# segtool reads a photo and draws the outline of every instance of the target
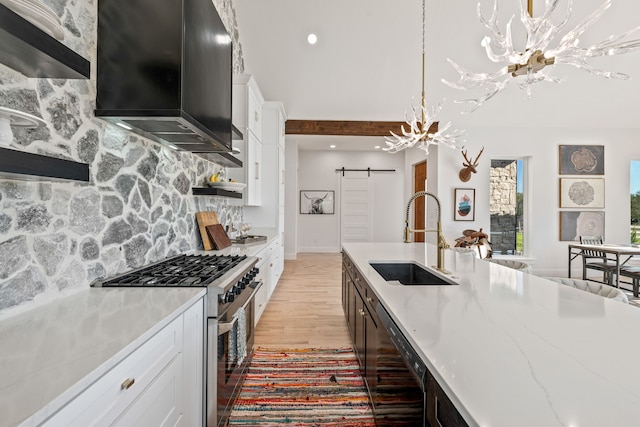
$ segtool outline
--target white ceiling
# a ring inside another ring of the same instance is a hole
[[[267,1],[235,0],[240,41],[243,47],[246,73],[254,75],[266,99],[283,101],[289,119],[327,120],[402,120],[411,101],[420,99],[421,75],[421,18],[422,4],[420,0],[391,1],[387,0],[273,0]],[[534,88],[533,99],[525,99],[524,92],[514,84],[472,114],[459,114],[465,108],[451,101],[471,95],[449,88],[440,82],[441,78],[455,79],[457,75],[445,58],[450,57],[470,71],[493,72],[498,68],[487,59],[479,40],[487,33],[476,17],[476,3],[468,0],[427,0],[427,55],[426,90],[428,103],[433,104],[444,97],[448,100],[439,118],[441,122],[452,121],[455,128],[466,129],[477,127],[582,128],[640,128],[639,113],[635,107],[640,91],[640,52],[608,58],[596,58],[591,63],[611,71],[626,72],[632,80],[609,80],[561,65],[556,66],[554,74],[567,80],[560,84],[543,83]],[[581,45],[597,41],[640,25],[640,2],[632,0],[614,0],[614,4],[584,36]],[[574,2],[571,20],[566,29],[572,28],[594,11],[604,0],[580,0]],[[500,4],[503,30],[509,16],[515,13],[514,28],[520,28],[518,0],[502,0]],[[382,143],[381,139],[346,137],[338,140],[338,148],[368,146]],[[311,147],[323,147],[335,138],[306,137],[299,140]],[[556,23],[564,18],[568,0],[561,0],[554,16]],[[317,33],[319,40],[315,46],[307,44],[306,37],[309,32]],[[489,16],[493,4],[491,0],[482,0],[484,14]],[[543,11],[544,0],[534,0],[534,15]]]

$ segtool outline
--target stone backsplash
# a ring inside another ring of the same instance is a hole
[[[92,78],[88,80],[30,79],[0,64],[0,105],[26,112],[43,118],[48,126],[34,130],[14,128],[12,148],[90,164],[91,183],[83,183],[5,179],[0,174],[0,319],[86,287],[95,279],[112,275],[174,255],[203,247],[195,220],[195,211],[215,210],[224,225],[242,223],[243,208],[229,205],[226,198],[193,196],[190,188],[204,185],[207,176],[224,168],[191,153],[175,151],[95,118],[96,1],[43,0],[60,18],[65,30],[65,44],[92,62]],[[233,5],[230,0],[215,0],[215,4],[234,41],[234,73],[243,73],[244,65]]]

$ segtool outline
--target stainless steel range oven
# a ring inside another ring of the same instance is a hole
[[[204,407],[206,411],[204,417],[207,427],[220,427],[226,425],[231,409],[246,375],[246,369],[253,354],[254,298],[255,294],[262,284],[262,280],[255,280],[259,270],[255,267],[258,258],[245,256],[199,255],[180,255],[92,284],[99,287],[206,287],[207,291],[205,303],[205,368],[206,382]]]
[[[224,302],[219,313],[217,328],[209,326],[210,339],[208,341],[210,355],[214,352],[217,343],[217,357],[216,366],[209,367],[211,373],[215,368],[217,375],[217,412],[218,426],[222,427],[228,419],[234,402],[239,392],[245,377],[254,341],[253,333],[255,312],[254,293],[243,292],[238,295],[231,295],[232,300]],[[254,288],[254,292],[261,286],[262,281],[245,284]]]

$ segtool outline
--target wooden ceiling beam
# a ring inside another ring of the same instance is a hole
[[[404,122],[382,121],[347,121],[325,120],[290,120],[286,120],[285,133],[291,135],[321,135],[344,136],[389,136],[391,131],[400,135],[403,124],[407,129],[408,125]],[[429,131],[435,133],[438,129],[438,122],[431,124]]]

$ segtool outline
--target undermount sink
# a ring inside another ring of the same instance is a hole
[[[457,283],[448,281],[430,272],[423,267],[415,263],[399,263],[369,263],[386,281],[397,281],[404,285],[452,285]]]

